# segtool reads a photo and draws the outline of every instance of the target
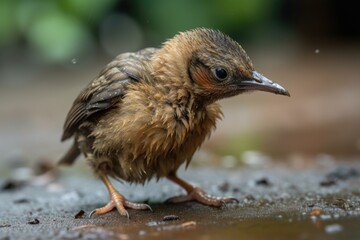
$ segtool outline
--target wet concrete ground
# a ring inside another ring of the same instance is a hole
[[[45,157],[53,163],[63,154],[70,143],[60,144],[61,126],[72,102],[81,89],[89,82],[110,59],[102,59],[88,67],[81,58],[75,65],[69,59],[69,67],[48,69],[16,58],[12,63],[9,59],[0,67],[0,239],[216,239],[360,239],[360,151],[360,115],[359,46],[340,48],[336,46],[312,46],[308,49],[291,50],[282,44],[279,48],[257,49],[249,52],[257,69],[268,77],[288,88],[292,96],[288,98],[262,93],[247,94],[222,101],[224,116],[210,140],[205,143],[200,153],[195,156],[189,171],[181,171],[180,176],[204,188],[209,194],[225,196],[231,195],[239,199],[239,203],[216,209],[193,203],[171,205],[162,203],[169,197],[183,193],[181,189],[167,181],[152,182],[144,186],[115,183],[116,187],[131,200],[149,203],[155,212],[130,210],[130,220],[120,216],[115,211],[103,216],[86,217],[94,208],[104,205],[109,199],[104,186],[92,176],[84,161],[78,161],[75,167],[60,169],[48,175],[39,175],[34,170]],[[283,158],[281,163],[262,156],[263,153]],[[317,55],[312,48],[321,48]],[[259,153],[245,152],[254,149]]]
[[[102,183],[88,174],[81,172],[84,166],[80,164],[73,168],[63,168],[58,171],[34,177],[30,173],[27,181],[14,181],[9,179],[16,179],[16,170],[12,178],[1,180],[0,201],[0,239],[170,239],[241,239],[269,239],[269,235],[273,239],[360,239],[360,164],[352,162],[328,162],[316,161],[310,168],[289,166],[273,163],[264,168],[246,166],[231,170],[219,170],[208,168],[191,168],[186,171],[181,170],[180,175],[191,182],[195,183],[214,195],[236,197],[240,203],[229,204],[219,209],[203,206],[197,203],[169,204],[163,203],[167,198],[183,193],[180,188],[165,180],[152,181],[144,186],[123,184],[115,181],[115,186],[132,201],[149,202],[154,212],[129,210],[130,220],[120,216],[115,210],[107,215],[88,217],[91,210],[108,202],[108,195]]]

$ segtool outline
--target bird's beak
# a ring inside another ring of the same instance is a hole
[[[278,84],[273,82],[267,78],[256,71],[253,71],[252,78],[253,79],[245,80],[240,81],[240,85],[243,89],[248,90],[257,90],[264,91],[287,96],[290,96],[289,92],[283,87]]]

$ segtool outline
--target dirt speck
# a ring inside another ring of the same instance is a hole
[[[261,178],[257,180],[256,181],[256,185],[264,186],[266,187],[270,187],[272,185],[270,181],[266,178]]]
[[[334,179],[324,179],[326,180],[322,180],[319,184],[320,184],[320,186],[324,187],[328,187],[333,186],[337,184],[337,181]]]
[[[23,182],[12,180],[9,180],[5,181],[2,185],[0,189],[2,191],[10,191],[19,189],[24,185]]]
[[[0,228],[12,227],[11,226],[10,224],[0,224]]]
[[[163,221],[173,221],[181,219],[178,217],[180,216],[175,215],[167,215],[163,217]]]
[[[84,210],[80,210],[74,217],[76,219],[80,219],[84,218],[85,212]]]
[[[28,224],[35,225],[40,223],[40,221],[36,218],[33,219],[27,222]]]

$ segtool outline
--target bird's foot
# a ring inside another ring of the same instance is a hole
[[[187,195],[178,196],[170,198],[165,202],[175,203],[179,203],[191,201],[195,201],[207,206],[220,207],[227,204],[228,203],[235,202],[239,202],[236,198],[232,197],[217,197],[206,194],[203,190],[197,187],[194,187],[192,191]]]
[[[115,208],[117,209],[121,216],[125,216],[129,219],[129,214],[126,208],[138,210],[148,210],[152,211],[151,207],[148,204],[138,203],[131,202],[126,200],[123,195],[116,191],[111,193],[111,198],[110,202],[103,207],[95,209],[90,214],[90,218],[93,214],[100,215],[105,214],[111,211]]]

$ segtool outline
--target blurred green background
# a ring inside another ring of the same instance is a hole
[[[0,45],[3,53],[11,55],[10,51],[19,48],[32,58],[49,63],[66,63],[74,57],[81,58],[94,57],[94,53],[103,53],[113,56],[122,51],[132,51],[148,45],[157,45],[165,39],[170,37],[178,32],[197,27],[206,27],[217,28],[230,34],[234,37],[243,40],[248,40],[258,35],[268,34],[272,31],[280,32],[285,31],[285,26],[279,21],[282,9],[283,2],[278,0],[272,1],[261,0],[247,1],[236,1],[232,0],[218,1],[214,0],[208,1],[165,1],[161,0],[127,1],[106,0],[102,1],[72,0],[27,1],[23,0],[2,0],[0,4],[0,32],[1,36]]]
[[[2,61],[15,57],[13,53],[24,54],[30,59],[44,63],[61,63],[66,64],[74,58],[84,59],[94,57],[98,54],[105,54],[114,56],[123,51],[132,51],[147,46],[159,45],[163,40],[172,36],[178,32],[198,27],[206,27],[219,29],[242,42],[250,42],[263,39],[264,42],[284,41],[284,39],[298,38],[300,42],[316,43],[323,41],[347,39],[355,41],[359,40],[360,32],[358,25],[359,21],[355,8],[340,1],[326,1],[322,0],[314,1],[258,0],[203,0],[193,1],[189,0],[177,1],[152,0],[135,1],[125,0],[121,1],[111,0],[96,1],[92,0],[50,0],[46,1],[38,0],[31,1],[23,0],[1,0],[0,5],[0,47],[2,54]]]
[[[133,51],[150,46],[160,46],[162,42],[178,32],[198,27],[216,28],[226,33],[241,43],[252,59],[257,69],[273,80],[288,88],[293,97],[287,98],[262,93],[240,96],[222,102],[226,117],[205,147],[210,153],[205,158],[212,154],[231,156],[236,159],[254,156],[270,155],[275,157],[297,159],[297,156],[357,156],[360,151],[360,18],[355,3],[333,0],[293,0],[207,0],[189,1],[145,0],[141,1],[89,0],[0,0],[0,150],[7,159],[22,157],[33,158],[46,156],[56,159],[67,147],[59,143],[62,123],[73,100],[84,85],[97,75],[103,65],[122,52]]]

